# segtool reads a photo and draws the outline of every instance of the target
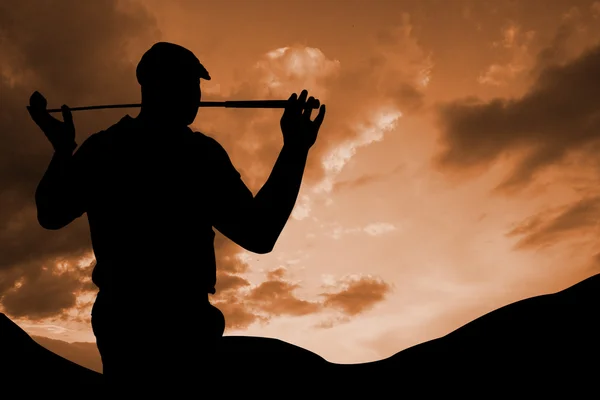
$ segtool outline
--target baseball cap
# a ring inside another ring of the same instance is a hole
[[[177,44],[166,42],[159,42],[154,44],[151,48],[144,53],[136,69],[136,76],[139,84],[143,86],[155,82],[169,80],[184,77],[192,77],[201,79],[210,80],[211,78],[208,72],[195,55],[189,50]]]

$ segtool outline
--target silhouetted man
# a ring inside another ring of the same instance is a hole
[[[52,230],[60,229],[87,212],[96,264],[92,277],[99,291],[92,313],[92,324],[108,382],[121,386],[160,385],[162,379],[168,385],[179,385],[200,374],[193,366],[203,366],[213,354],[225,327],[222,313],[209,303],[208,293],[215,294],[216,274],[213,227],[248,251],[263,254],[272,250],[293,209],[299,190],[309,150],[314,143],[325,114],[325,106],[321,105],[317,117],[311,122],[311,109],[319,102],[305,92],[291,96],[280,122],[284,144],[270,176],[256,196],[246,187],[222,146],[216,140],[188,127],[196,117],[201,96],[200,79],[210,79],[209,74],[192,52],[178,45],[162,42],[154,45],[143,56],[135,72],[141,86],[142,108],[136,119],[127,115],[114,125],[87,138],[75,153],[75,130],[69,108],[63,105],[63,123],[46,112],[46,100],[37,91],[31,96],[29,110],[32,118],[47,136],[54,148],[52,160],[36,191],[37,216],[41,227]]]

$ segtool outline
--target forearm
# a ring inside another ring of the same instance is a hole
[[[268,179],[264,185],[255,197],[256,215],[259,219],[258,226],[265,230],[264,234],[269,238],[269,241],[272,245],[276,241],[288,220],[294,208],[300,189],[308,155],[308,149],[299,150],[284,146],[281,151],[278,158]]]
[[[37,187],[35,194],[35,198],[39,222],[50,220],[52,215],[61,215],[60,208],[67,205],[70,194],[69,189],[72,185],[70,168],[72,160],[72,152],[66,151],[60,151],[54,153],[47,169]]]

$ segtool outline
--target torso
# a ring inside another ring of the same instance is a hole
[[[159,296],[161,304],[179,303],[196,298],[199,294],[211,291],[215,284],[216,270],[213,241],[214,233],[207,210],[210,191],[209,171],[202,164],[202,137],[192,132],[169,136],[165,133],[159,136],[132,129],[100,132],[98,151],[94,164],[90,185],[91,190],[87,213],[97,265],[92,278],[100,290],[114,293],[117,297],[132,300],[137,296]]]

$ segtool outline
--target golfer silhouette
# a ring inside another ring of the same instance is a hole
[[[256,196],[247,188],[223,147],[214,139],[188,127],[196,118],[201,97],[200,79],[210,80],[208,72],[192,52],[176,44],[159,41],[141,57],[136,73],[141,89],[141,110],[137,117],[126,116],[105,130],[92,134],[77,148],[73,119],[68,107],[62,106],[63,122],[48,114],[46,100],[39,92],[33,92],[28,109],[31,117],[51,142],[55,153],[36,190],[35,197],[39,224],[45,229],[59,230],[87,212],[96,265],[91,278],[99,290],[92,312],[92,325],[102,359],[104,375],[109,388],[115,393],[142,387],[182,387],[198,381],[200,373],[189,365],[206,365],[216,353],[225,327],[224,315],[209,302],[209,294],[215,294],[216,270],[213,227],[248,251],[263,254],[272,250],[290,215],[296,201],[310,148],[314,144],[325,115],[325,107],[303,90],[300,95],[292,94],[280,122],[284,143],[269,178]],[[319,108],[318,115],[311,121],[312,108]]]

